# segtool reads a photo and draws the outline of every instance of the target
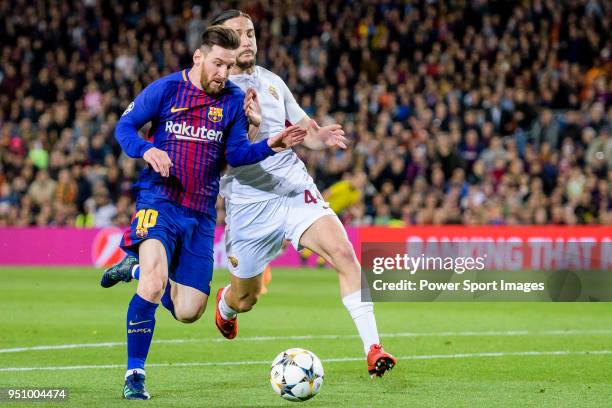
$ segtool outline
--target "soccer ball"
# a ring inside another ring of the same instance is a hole
[[[283,398],[287,400],[296,402],[308,400],[319,392],[323,383],[324,371],[320,360],[315,354],[307,350],[299,348],[291,348],[280,353],[272,362],[270,374],[270,380],[273,390]]]

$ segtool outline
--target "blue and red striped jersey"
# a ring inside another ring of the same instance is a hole
[[[229,80],[220,95],[211,96],[198,88],[188,79],[188,69],[165,76],[147,86],[126,109],[116,126],[115,136],[125,152],[131,157],[142,157],[146,151],[153,147],[166,151],[173,164],[170,170],[170,177],[163,178],[149,166],[142,171],[135,187],[137,191],[164,195],[179,205],[203,212],[214,212],[216,199],[218,193],[220,172],[225,161],[233,167],[256,163],[275,153],[264,140],[251,145],[248,138],[248,120],[243,109],[244,92]],[[149,134],[153,139],[149,142],[138,135],[138,129],[148,122],[153,122]]]

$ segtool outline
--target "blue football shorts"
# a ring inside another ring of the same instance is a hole
[[[139,194],[136,205],[136,213],[133,218],[129,230],[124,233],[121,243],[121,247],[125,252],[139,258],[138,246],[147,239],[156,239],[162,243],[166,251],[169,268],[168,275],[174,282],[194,288],[209,295],[213,269],[214,259],[213,255],[216,214],[207,214],[184,207],[178,205],[166,198]]]

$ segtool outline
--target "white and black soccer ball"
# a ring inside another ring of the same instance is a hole
[[[311,398],[319,392],[323,383],[324,371],[320,360],[315,354],[307,350],[299,348],[292,348],[280,353],[272,362],[270,374],[270,380],[273,390],[283,398],[290,401],[298,402],[307,400]]]

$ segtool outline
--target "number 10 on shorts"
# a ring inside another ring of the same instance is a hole
[[[142,238],[146,237],[148,233],[148,228],[151,228],[155,226],[157,221],[158,211],[151,209],[141,209],[136,213],[134,217],[138,220],[136,228],[136,235]]]

